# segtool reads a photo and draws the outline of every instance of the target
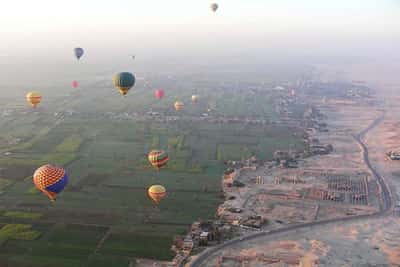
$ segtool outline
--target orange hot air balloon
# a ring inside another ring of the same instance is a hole
[[[41,101],[42,97],[40,93],[38,92],[29,92],[26,96],[27,101],[35,108]]]
[[[176,101],[174,104],[175,110],[178,111],[179,111],[183,109],[184,105],[181,101]]]
[[[33,176],[33,181],[36,187],[46,195],[48,196],[51,201],[56,201],[56,195],[64,189],[68,182],[68,177],[65,169],[47,164],[41,167],[36,170]]]
[[[157,204],[159,204],[161,200],[165,198],[167,194],[166,191],[165,187],[161,185],[153,185],[149,187],[148,192],[149,197]]]

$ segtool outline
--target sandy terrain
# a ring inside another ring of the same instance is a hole
[[[359,222],[345,225],[339,224],[333,227],[318,227],[310,231],[299,231],[282,235],[278,235],[268,240],[262,239],[240,244],[233,248],[226,250],[206,266],[218,266],[217,263],[224,256],[221,266],[242,266],[244,260],[249,264],[244,266],[400,266],[400,234],[400,218],[391,217],[384,219],[376,219],[367,223],[363,222]],[[268,261],[278,261],[269,264]]]
[[[400,216],[392,215],[388,217],[352,223],[339,223],[328,226],[319,226],[312,229],[298,230],[283,234],[261,238],[246,242],[242,242],[235,246],[224,250],[216,255],[204,266],[257,266],[400,266]],[[332,112],[328,123],[342,129],[339,134],[331,132],[327,138],[336,148],[333,154],[313,158],[305,161],[303,167],[306,173],[320,169],[345,172],[365,172],[366,170],[361,161],[359,148],[343,133],[355,133],[370,123],[374,118],[378,116],[380,111],[365,112],[366,108],[353,107],[340,110],[340,117]],[[368,135],[368,146],[373,152],[372,158],[374,163],[384,175],[388,175],[391,182],[399,187],[399,177],[391,176],[393,172],[400,171],[400,162],[387,161],[383,152],[394,145],[391,137],[396,133],[394,123],[398,123],[398,119],[389,116],[382,125]],[[336,216],[340,214],[337,210],[339,205],[325,205],[327,216]],[[314,185],[319,183],[312,179],[307,178]],[[341,121],[341,116],[348,118]],[[367,211],[369,206],[363,206]]]
[[[355,103],[351,105],[339,105],[332,99],[319,108],[327,118],[329,132],[314,132],[311,137],[319,139],[321,144],[332,144],[334,148],[333,152],[327,155],[318,155],[302,160],[297,169],[283,169],[279,167],[270,168],[270,165],[259,167],[255,170],[242,170],[236,179],[245,184],[245,187],[224,187],[227,196],[234,199],[228,200],[219,208],[219,215],[228,220],[237,221],[250,216],[260,216],[268,221],[262,229],[276,229],[286,224],[310,222],[314,220],[320,220],[359,214],[372,213],[378,211],[378,196],[372,188],[376,185],[363,161],[360,148],[352,136],[368,126],[382,112],[377,109],[371,109],[367,113],[365,102]],[[371,191],[368,197],[368,202],[363,205],[351,204],[340,201],[323,200],[312,196],[313,190],[328,190],[328,177],[344,176],[350,179],[362,181],[366,176]],[[288,182],[287,180],[277,183],[277,178],[288,179],[296,179],[296,182]],[[241,213],[228,211],[233,208],[241,209]],[[257,183],[257,176],[262,182]]]

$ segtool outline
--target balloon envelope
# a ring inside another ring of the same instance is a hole
[[[40,93],[38,92],[29,92],[26,96],[26,98],[28,102],[29,103],[35,108],[41,101],[42,97]]]
[[[199,99],[199,95],[192,95],[192,97],[191,98],[193,103],[197,103]]]
[[[78,60],[83,56],[84,52],[83,48],[77,47],[78,48],[74,48],[74,53],[76,57]]]
[[[148,192],[149,197],[157,204],[159,204],[162,199],[165,198],[166,194],[166,190],[164,186],[160,185],[153,185],[149,187]]]
[[[54,166],[47,164],[37,169],[34,173],[33,177],[33,181],[36,187],[46,195],[48,196],[51,201],[55,201],[56,195],[64,189],[68,182],[68,177],[66,172],[63,168]]]
[[[79,85],[77,81],[73,81],[72,83],[72,87],[75,88],[77,88]]]
[[[114,85],[119,91],[122,95],[126,95],[130,89],[134,86],[136,79],[135,81],[135,77],[132,73],[126,72],[120,72],[122,73],[115,74],[113,78],[113,83]]]
[[[184,105],[181,101],[176,101],[174,104],[174,106],[177,112],[178,111],[179,111],[183,109]]]
[[[156,168],[156,169],[160,169],[162,167],[166,165],[169,159],[168,153],[162,150],[152,150],[148,155],[148,159],[152,166]]]
[[[164,90],[160,89],[159,89],[155,91],[155,96],[157,99],[161,99],[163,98],[165,94]]]
[[[218,8],[218,4],[217,3],[213,3],[210,5],[210,9],[214,12],[216,12]]]

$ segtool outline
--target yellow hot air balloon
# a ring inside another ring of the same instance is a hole
[[[149,197],[157,204],[159,204],[162,199],[165,198],[166,194],[166,190],[164,186],[160,185],[153,185],[149,187],[148,192]]]
[[[199,99],[199,95],[192,95],[191,99],[193,103],[197,103]]]
[[[183,109],[184,105],[181,101],[176,101],[174,104],[174,106],[177,112],[178,111],[179,111]]]
[[[42,96],[41,95],[39,92],[29,92],[26,96],[27,101],[35,108],[41,101]]]

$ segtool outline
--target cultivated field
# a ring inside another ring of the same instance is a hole
[[[97,88],[81,88],[69,93],[65,98],[53,96],[51,101],[45,102],[35,111],[18,103],[7,105],[8,114],[2,115],[0,122],[0,236],[0,266],[11,266],[127,266],[130,258],[151,258],[169,261],[173,256],[170,248],[174,234],[184,234],[192,222],[200,218],[213,218],[218,204],[222,201],[220,184],[225,160],[238,160],[254,155],[265,160],[271,159],[274,150],[303,146],[296,129],[277,124],[249,125],[242,123],[224,123],[191,120],[206,112],[211,116],[233,117],[237,116],[273,120],[278,117],[273,108],[274,94],[270,91],[249,94],[244,90],[229,94],[227,88],[216,92],[212,89],[183,90],[181,84],[168,91],[166,97],[160,101],[153,98],[153,89],[148,89],[139,81],[138,90],[124,98],[102,84]],[[33,187],[32,176],[34,170],[45,162],[65,166],[70,176],[69,184],[54,205]],[[153,147],[167,150],[170,156],[168,166],[160,171],[154,170],[147,161],[146,155]],[[162,184],[167,188],[168,196],[158,207],[147,196],[146,189],[153,184]],[[164,116],[177,116],[177,121],[140,120],[141,116],[150,110],[159,112]],[[177,98],[186,102],[184,111],[177,114],[172,105]],[[203,96],[198,104],[191,104],[190,97],[195,92]],[[99,90],[97,96],[90,95],[87,90]]]

